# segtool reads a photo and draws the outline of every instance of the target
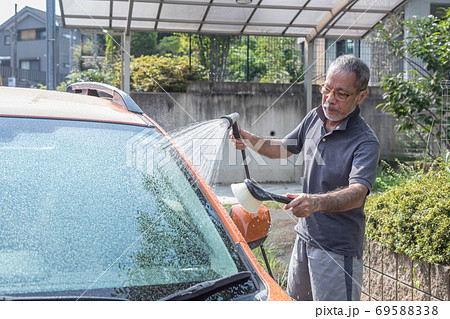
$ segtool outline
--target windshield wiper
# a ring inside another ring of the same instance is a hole
[[[2,295],[0,297],[0,301],[127,301],[127,299],[115,297],[111,297],[89,296],[35,296],[16,296]]]
[[[188,288],[165,297],[159,300],[166,301],[202,300],[204,300],[209,296],[218,291],[220,291],[246,281],[251,277],[251,272],[247,271],[243,271],[229,276],[214,280],[202,282]]]

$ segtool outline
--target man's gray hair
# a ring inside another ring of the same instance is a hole
[[[333,73],[337,71],[344,71],[349,73],[353,72],[356,76],[356,81],[355,85],[359,90],[363,90],[367,89],[368,84],[370,77],[370,71],[367,65],[363,61],[356,57],[352,55],[342,55],[332,62],[327,72],[327,77]]]

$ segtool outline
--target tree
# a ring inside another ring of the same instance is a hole
[[[158,50],[157,47],[157,32],[132,32],[131,37],[131,55],[137,57],[145,55],[151,55],[156,54]]]
[[[159,42],[159,53],[163,55],[168,54],[177,55],[180,53],[181,43],[180,37],[176,35],[171,35],[173,36],[166,36],[162,38]]]
[[[244,43],[240,43],[231,47],[230,58],[229,71],[233,79],[239,81],[245,81],[247,76],[247,44],[249,48],[248,66],[249,80],[265,83],[292,83],[303,80],[303,66],[300,62],[301,54],[301,50],[295,48],[295,38],[283,37],[256,37],[252,36]]]
[[[199,62],[209,70],[209,77],[210,81],[218,81],[220,82],[225,80],[229,52],[231,44],[236,41],[236,37],[229,35],[201,35],[193,37],[194,41],[198,44]]]
[[[247,81],[247,71],[248,73],[248,80],[257,82],[276,83],[292,83],[298,80],[302,80],[303,68],[300,61],[301,55],[301,50],[296,47],[295,38],[283,37],[269,37],[217,35],[195,35],[187,36],[180,35],[180,41],[181,47],[179,52],[189,55],[189,45],[191,48],[191,56],[199,61],[209,72],[209,79],[212,81]]]
[[[117,63],[120,59],[120,46],[121,40],[120,36],[107,34],[106,38],[105,39],[106,44],[105,53],[105,65],[108,72],[113,72],[115,63]]]
[[[443,102],[442,97],[441,81],[447,79],[450,73],[450,35],[449,31],[450,25],[450,10],[447,10],[442,18],[431,16],[422,19],[402,20],[395,17],[377,26],[378,38],[386,43],[393,54],[402,57],[409,66],[408,74],[391,74],[383,77],[381,85],[386,92],[382,97],[387,101],[377,106],[390,113],[400,120],[399,130],[412,131],[427,147],[427,154],[434,159],[443,154],[449,148],[450,130],[448,129],[449,117],[442,117]],[[441,145],[441,148],[433,149],[430,145]],[[442,127],[447,127],[443,131]]]
[[[73,58],[76,62],[77,70],[82,71],[88,69],[89,67],[85,65],[84,61],[83,60],[83,56],[93,56],[94,52],[94,44],[92,40],[88,39],[87,41],[83,41],[82,44],[76,46],[73,50]]]

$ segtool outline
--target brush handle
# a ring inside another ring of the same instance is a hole
[[[274,201],[286,204],[288,204],[294,199],[283,196],[271,193],[267,193]]]
[[[247,179],[250,179],[250,176],[248,167],[246,159],[246,155],[245,150],[241,150],[241,152],[243,160],[244,167]],[[236,121],[232,126],[233,135],[235,138],[240,140],[241,138],[238,126]]]

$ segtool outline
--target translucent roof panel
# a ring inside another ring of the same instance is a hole
[[[351,8],[354,9],[358,9],[367,10],[365,9],[374,10],[385,10],[389,11],[392,7],[396,7],[401,4],[402,4],[403,0],[376,0],[378,1],[370,0],[360,0]]]
[[[247,26],[244,30],[244,34],[256,34],[262,32],[263,32],[267,35],[278,35],[284,31],[286,29],[283,27],[279,27],[261,26]]]
[[[119,1],[114,1],[113,4],[113,12],[112,10],[113,17],[127,17],[128,15],[128,4],[127,2]]]
[[[327,16],[330,15],[330,11],[321,11],[303,10],[300,14],[296,19],[294,23],[295,24],[306,24],[315,26]]]
[[[333,29],[327,32],[327,37],[332,38],[342,38],[346,39],[355,38],[360,38],[367,32],[364,30],[344,29]]]
[[[167,20],[167,19],[176,21],[185,20],[200,20],[203,18],[205,11],[207,7],[205,6],[193,5],[171,4],[166,4],[162,6],[160,17],[163,20]]]
[[[313,28],[292,27],[291,27],[285,33],[286,36],[296,36],[300,37],[305,34],[310,34],[313,30]]]
[[[60,0],[60,4],[63,9],[68,12],[72,15],[85,16],[88,18],[93,15],[98,16],[100,15],[105,16],[109,16],[109,3],[102,0],[75,0],[77,1],[69,0]],[[108,10],[104,10],[106,5],[108,5]]]
[[[136,30],[144,30],[153,29],[155,26],[155,22],[153,21],[137,21],[135,20],[131,22],[131,27]]]
[[[67,18],[67,23],[76,24],[81,24],[86,26],[86,28],[93,29],[104,28],[108,28],[109,24],[109,20],[107,19],[98,19],[100,18],[93,19],[85,19],[71,18]]]
[[[308,4],[309,7],[316,8],[322,8],[331,9],[335,7],[341,0],[311,0]]]
[[[120,20],[116,19],[114,20],[113,20],[111,25],[112,27],[112,29],[116,30],[125,28],[126,26],[127,21],[125,20]]]
[[[210,8],[208,14],[205,20],[209,22],[214,21],[229,21],[233,22],[236,21],[242,24],[248,19],[253,10],[250,8],[242,7],[244,8],[234,7],[227,7],[215,6]]]
[[[156,19],[158,11],[159,5],[160,4],[154,3],[146,3],[136,2],[133,7],[133,18],[139,18]]]
[[[384,16],[383,14],[371,13],[347,12],[338,20],[336,22],[333,26],[339,26],[352,27],[356,28],[360,27],[364,28],[365,27],[372,28],[377,22],[381,20]]]
[[[297,15],[298,11],[293,10],[273,9],[260,9],[256,10],[250,21],[252,23],[288,23]]]
[[[159,28],[163,31],[168,32],[172,30],[175,31],[184,31],[182,32],[192,31],[192,32],[196,30],[200,27],[200,24],[188,23],[175,23],[159,22],[158,24],[158,28]]]
[[[203,24],[202,31],[208,33],[215,34],[213,33],[218,33],[235,34],[240,32],[243,26],[239,25],[221,24]]]
[[[300,6],[298,7],[304,6],[305,3],[309,1],[307,0],[282,0],[284,1],[276,0],[263,0],[262,3],[263,5],[267,5],[286,6]],[[224,0],[222,1],[227,2],[229,2],[230,1]]]
[[[345,32],[350,37],[364,37],[376,23],[410,0],[254,0],[249,4],[244,5],[236,3],[236,0],[59,0],[60,4],[63,26],[67,28],[86,29],[112,29],[127,33],[133,30],[155,32],[175,32],[243,34],[306,37],[309,41],[319,37],[338,37]]]

